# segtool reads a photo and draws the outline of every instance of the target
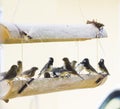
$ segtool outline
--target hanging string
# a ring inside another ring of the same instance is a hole
[[[18,9],[20,6],[21,0],[16,0],[15,8],[14,8],[11,18],[11,22],[14,23],[14,20],[16,19],[14,19],[17,13]],[[21,35],[21,31],[19,27],[18,26],[14,24],[17,28],[19,32],[20,38],[21,36],[21,60],[23,63],[23,44],[24,40]]]
[[[86,16],[84,15],[83,10],[81,7],[81,4],[83,3],[79,3],[79,8],[80,14],[82,18],[83,21],[86,22],[88,20]]]
[[[82,9],[80,7],[80,11],[83,21],[86,22],[87,20],[86,16],[84,15]]]
[[[98,58],[99,58],[99,45],[98,45],[98,41],[100,40],[98,38],[96,39],[96,63],[98,63]],[[98,71],[98,67],[97,67],[97,71]],[[97,64],[96,64],[97,65]]]
[[[13,12],[11,16],[11,22],[14,22],[15,19],[14,19],[17,12],[20,5],[20,0],[16,0],[15,9],[14,7]]]
[[[97,38],[96,41],[96,54],[97,60],[96,58],[98,64],[99,58],[99,52],[100,54],[99,49],[99,47],[104,58],[105,56],[105,51],[102,44],[101,45],[100,38]],[[98,71],[98,66],[97,69]],[[102,58],[101,56],[100,58]]]
[[[81,3],[79,3],[79,7],[80,15],[81,16],[83,21],[86,22],[87,20],[86,16],[85,16],[81,7]],[[79,50],[80,52],[80,48],[79,41],[75,41],[77,48],[77,59],[79,62],[80,55]]]
[[[23,63],[23,61],[24,53],[23,55],[24,51],[24,47],[23,42],[24,44],[24,39],[21,33],[22,32],[20,28],[16,25],[14,24],[17,28],[19,32],[19,34],[21,38],[21,59]],[[20,5],[20,0],[17,0],[13,13],[11,18],[11,22],[15,23],[14,22],[14,18],[17,12]],[[39,105],[37,101],[36,103],[36,107],[39,107]],[[39,98],[35,97],[35,100],[38,101],[38,99]],[[32,30],[32,26],[30,30],[29,32],[33,31]],[[31,102],[33,102],[32,100]],[[42,42],[42,41],[41,40],[41,42]],[[31,107],[31,106],[30,105],[30,107]]]

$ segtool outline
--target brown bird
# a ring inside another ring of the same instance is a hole
[[[17,68],[18,70],[17,65],[12,65],[8,72],[7,71],[3,78],[4,79],[0,80],[0,82],[4,80],[7,80],[12,81],[17,75]]]
[[[30,78],[34,76],[36,71],[37,69],[38,71],[38,67],[32,67],[31,69],[24,71],[21,75],[26,78]]]
[[[71,63],[72,68],[75,68],[77,61],[73,60]]]
[[[88,19],[86,23],[88,24],[92,24],[98,28],[100,30],[104,25],[105,24],[99,23],[98,22],[94,20],[90,21]]]
[[[18,68],[17,71],[17,76],[18,76],[22,73],[23,69],[22,61],[17,61]]]
[[[63,57],[64,65],[64,66],[66,70],[71,71],[70,73],[78,76],[82,79],[84,79],[74,70],[76,69],[73,69],[68,58],[66,56],[64,59]]]
[[[46,72],[44,74],[44,78],[51,78],[50,73]]]

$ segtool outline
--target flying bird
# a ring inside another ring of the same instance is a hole
[[[89,72],[89,76],[92,72],[94,75],[94,73],[98,74],[98,72],[90,65],[89,60],[90,59],[86,58],[80,63],[83,64],[86,71]]]
[[[33,67],[30,69],[25,71],[20,75],[26,78],[30,78],[34,76],[36,71],[37,69],[38,71],[38,67]]]
[[[54,60],[51,56],[49,59],[49,60],[44,66],[41,70],[39,74],[38,73],[38,78],[43,74],[47,72],[50,72],[52,69],[53,64]]]
[[[17,65],[12,65],[10,69],[7,71],[2,80],[0,80],[0,82],[4,80],[7,80],[12,81],[17,75],[17,69],[18,69]]]
[[[79,76],[82,80],[83,79],[75,70],[71,65],[71,64],[68,58],[66,56],[64,59],[63,57],[64,65],[65,69],[72,72],[69,73]]]
[[[98,64],[99,68],[102,72],[103,73],[107,73],[105,74],[110,75],[104,63],[104,59],[100,59],[99,63]]]

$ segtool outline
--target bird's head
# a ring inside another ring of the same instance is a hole
[[[80,63],[84,64],[89,63],[89,59],[87,58],[86,58]]]
[[[22,65],[22,61],[18,60],[20,61],[17,61],[18,66],[19,65]]]
[[[65,62],[69,62],[69,59],[66,57],[64,57],[63,60]]]
[[[34,71],[38,70],[38,67],[32,67],[33,72]]]
[[[12,65],[11,68],[11,70],[17,70],[17,65]]]
[[[75,64],[78,62],[74,60],[71,62]]]
[[[103,63],[104,63],[104,59],[100,59],[100,62]]]
[[[48,59],[53,62],[55,60],[51,57]]]

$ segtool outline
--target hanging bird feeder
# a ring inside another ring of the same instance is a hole
[[[95,38],[103,38],[107,37],[107,33],[103,27],[104,26],[96,25],[97,22],[87,22],[87,24],[71,25],[24,25],[8,23],[3,22],[5,23],[0,23],[0,43],[3,44],[8,44],[25,43],[48,42],[67,41],[82,41]],[[0,82],[0,99],[5,100],[5,101],[9,99],[19,97],[33,95],[47,93],[59,91],[69,90],[74,89],[91,88],[96,87],[103,84],[106,81],[107,77],[106,75],[100,75],[102,74],[95,75],[91,75],[89,76],[85,74],[84,74],[81,76],[85,79],[83,81],[80,77],[60,78],[39,78],[35,79],[31,84],[30,82],[30,88],[29,86],[24,90],[20,93],[19,92],[22,87],[28,80],[20,80],[15,79],[11,82],[5,81]]]

